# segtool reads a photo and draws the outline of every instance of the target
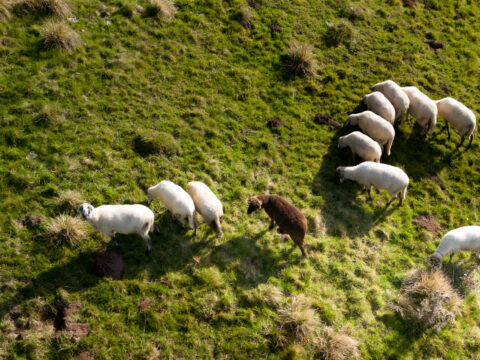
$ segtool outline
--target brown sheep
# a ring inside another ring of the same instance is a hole
[[[249,206],[247,212],[249,214],[258,209],[263,208],[271,219],[270,230],[276,225],[279,227],[278,232],[281,234],[288,234],[300,249],[304,257],[306,257],[304,246],[305,244],[305,235],[307,231],[307,221],[303,214],[293,205],[281,197],[276,195],[258,195],[249,199]]]

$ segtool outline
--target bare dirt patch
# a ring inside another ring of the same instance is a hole
[[[437,184],[442,190],[445,190],[446,188],[442,180],[436,175],[432,175],[430,178],[433,182]]]
[[[414,218],[413,222],[418,226],[419,226],[429,231],[435,236],[445,229],[444,228],[444,227],[437,223],[434,215],[422,215]]]
[[[273,24],[270,26],[270,30],[272,35],[277,34],[282,34],[283,32],[283,27],[278,24]]]
[[[339,123],[333,120],[332,120],[330,116],[325,114],[317,114],[315,117],[314,121],[316,124],[323,125],[333,126],[334,128],[338,129],[342,127]]]
[[[143,298],[145,299],[141,299],[138,304],[138,307],[140,311],[144,311],[151,307],[151,306],[154,302],[154,300],[150,298]]]
[[[85,351],[83,352],[81,352],[76,358],[76,360],[94,360],[96,359],[95,355],[89,352]]]
[[[249,7],[250,5],[253,9],[257,10],[259,9],[261,5],[258,1],[254,0],[248,0]]]
[[[272,118],[268,120],[266,126],[271,129],[274,128],[278,128],[283,126],[281,120],[277,118]]]
[[[56,331],[65,331],[70,332],[75,340],[79,340],[84,337],[88,335],[89,329],[89,324],[81,323],[76,319],[73,316],[77,313],[82,310],[82,305],[77,302],[73,302],[68,304],[64,307],[59,307],[57,315],[55,318],[54,324]]]
[[[43,216],[39,215],[26,215],[22,218],[21,223],[22,225],[29,228],[33,228],[41,224],[45,219]]]

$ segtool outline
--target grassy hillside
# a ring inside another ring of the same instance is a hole
[[[59,17],[16,7],[6,11],[2,0],[0,10],[0,359],[73,358],[86,351],[101,359],[342,358],[339,347],[357,342],[361,359],[453,359],[480,358],[480,325],[475,254],[464,253],[455,257],[456,266],[444,264],[443,270],[462,298],[460,315],[441,330],[423,329],[394,312],[403,279],[412,270],[423,268],[447,229],[479,223],[479,139],[475,139],[470,151],[455,151],[458,135],[448,142],[446,132],[434,139],[423,140],[413,119],[401,125],[387,163],[403,168],[411,178],[405,204],[384,209],[388,193],[376,191],[371,203],[358,185],[347,181],[341,185],[335,177],[335,167],[351,164],[350,153],[336,149],[339,135],[351,130],[316,124],[314,115],[323,113],[342,125],[374,83],[391,78],[401,85],[415,85],[435,99],[450,95],[468,105],[478,116],[480,88],[480,4],[467,0],[353,1],[262,0],[249,2],[241,0],[178,0],[173,17],[150,16],[148,1],[68,0],[70,11]],[[73,224],[80,241],[69,245],[50,224],[61,215],[79,216],[76,207],[85,200],[96,206],[109,203],[146,203],[146,189],[165,178],[184,186],[192,179],[207,183],[224,203],[224,238],[217,238],[204,223],[195,238],[174,219],[158,201],[152,203],[158,225],[150,257],[144,257],[145,244],[139,236],[119,236],[126,268],[125,279],[118,281],[98,278],[91,272],[94,254],[115,247],[106,237],[83,222]],[[307,259],[303,259],[292,241],[282,241],[275,231],[269,231],[266,213],[246,214],[248,197],[260,193],[274,193],[284,196],[301,209],[308,219]],[[290,44],[312,44],[317,66],[310,77],[291,76],[281,62]],[[71,50],[52,49],[44,40],[46,21],[61,21],[78,34],[76,47]],[[72,303],[79,307],[71,319],[81,335],[63,330],[62,317]],[[446,47],[432,50],[425,35],[428,31]],[[284,126],[274,129],[265,127],[270,118],[278,118]],[[432,232],[417,225],[419,216],[426,216]],[[461,277],[467,268],[474,270],[467,283]]]

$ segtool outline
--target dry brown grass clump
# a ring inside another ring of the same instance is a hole
[[[167,0],[151,0],[150,4],[146,7],[145,12],[146,16],[153,17],[158,17],[163,19],[167,21],[171,20],[175,15],[177,11],[173,1]]]
[[[443,273],[439,269],[433,270],[420,269],[407,275],[403,281],[398,300],[394,310],[400,314],[405,320],[412,321],[421,328],[428,329],[440,329],[446,326],[449,321],[454,319],[460,313],[461,299],[459,295],[455,292],[450,283]]]
[[[10,11],[10,5],[8,1],[4,0],[0,0],[0,21],[4,21],[10,19],[11,16]]]
[[[358,359],[360,355],[358,348],[358,342],[347,335],[342,333],[335,333],[331,328],[327,328],[321,339],[320,352],[320,358],[326,360],[341,360]]]
[[[56,201],[60,206],[65,207],[70,207],[76,209],[84,202],[81,195],[77,192],[72,190],[60,190],[59,193],[58,197]]]
[[[316,61],[315,56],[313,50],[313,46],[309,44],[301,44],[291,43],[288,48],[286,52],[281,59],[283,66],[286,72],[287,76],[297,76],[304,77],[309,76],[314,74],[316,67]]]
[[[302,342],[309,342],[309,341],[316,331],[320,323],[314,310],[311,306],[310,302],[306,299],[304,295],[301,295],[294,297],[286,304],[286,306],[278,310],[280,326],[281,330],[286,332],[287,336],[294,340]]]
[[[280,306],[286,299],[284,295],[280,289],[272,284],[261,284],[248,296],[248,300],[253,303],[263,303],[276,308]]]
[[[47,232],[47,236],[51,239],[52,242],[58,246],[64,245],[71,246],[75,246],[79,245],[84,238],[86,233],[85,227],[85,223],[78,217],[73,217],[66,215],[62,214],[54,219],[48,224],[46,228]]]
[[[42,26],[41,33],[43,44],[46,49],[50,49],[57,48],[68,50],[72,50],[79,46],[81,42],[80,36],[73,30],[71,29],[65,24],[61,22],[49,21]]]
[[[69,15],[71,12],[69,5],[63,0],[17,0],[13,5],[13,9],[16,14],[20,15],[27,14],[31,14],[39,16],[56,16],[61,17]]]

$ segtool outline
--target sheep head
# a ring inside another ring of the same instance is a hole
[[[434,255],[428,259],[429,263],[432,268],[439,268],[441,265],[441,259],[438,257]]]
[[[344,179],[345,179],[344,176],[344,167],[337,167],[336,172],[337,176],[338,176],[341,183],[343,183]]]
[[[251,197],[248,202],[249,206],[247,212],[247,214],[250,214],[255,211],[261,208],[262,204],[261,200],[256,197]]]
[[[350,115],[349,115],[345,124],[345,126],[351,125],[354,126],[358,124],[358,121],[357,116],[353,116],[356,114],[352,114]]]
[[[94,208],[91,204],[85,203],[83,203],[78,209],[78,210],[82,215],[84,219],[88,219],[88,218],[92,212],[93,212]]]
[[[340,149],[346,147],[345,143],[344,145],[344,140],[345,136],[343,136],[339,138],[338,144],[338,148]]]

